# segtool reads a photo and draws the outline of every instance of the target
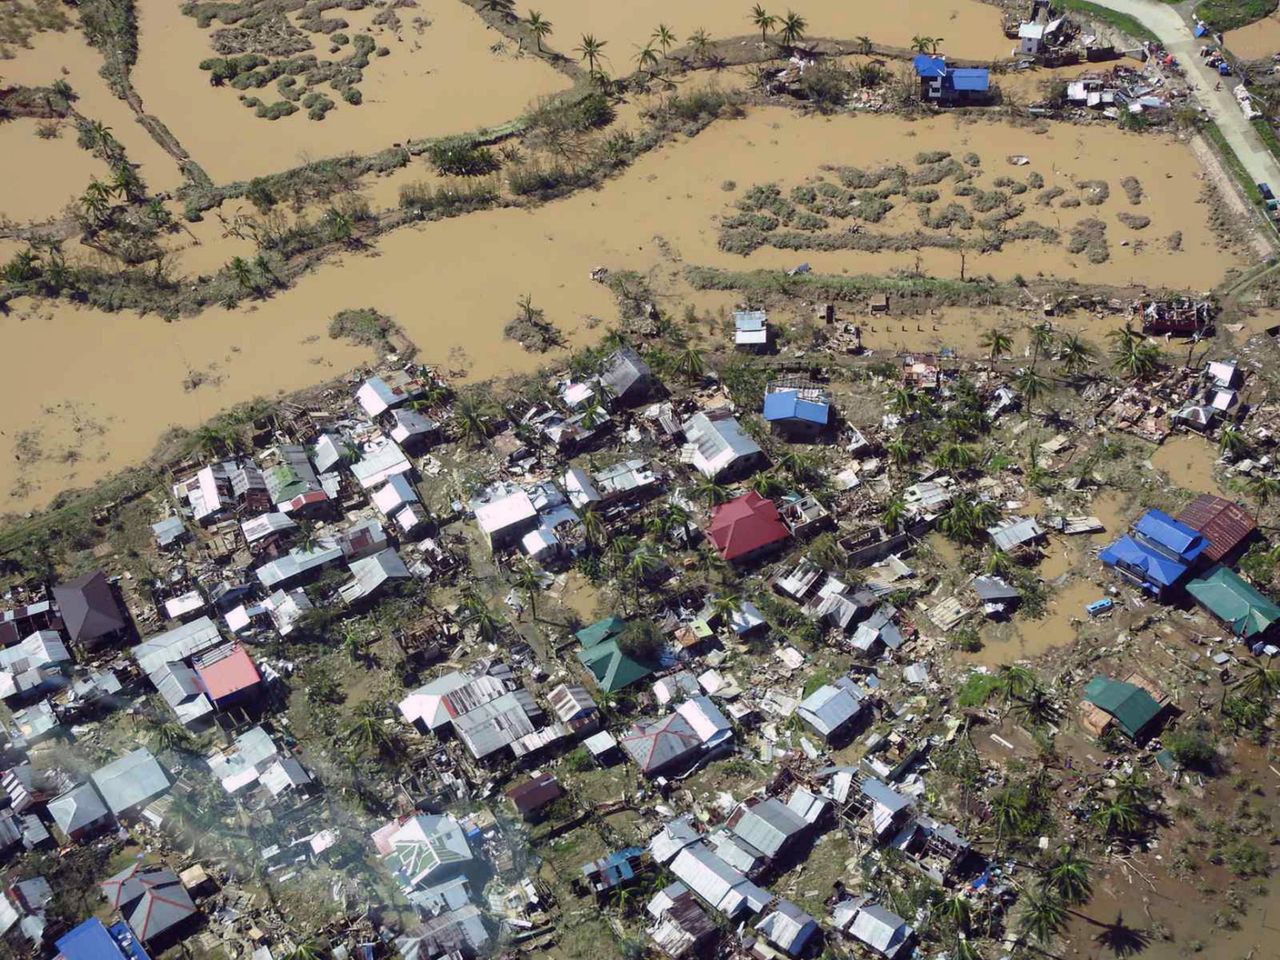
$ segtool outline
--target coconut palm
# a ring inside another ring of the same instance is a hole
[[[938,528],[948,537],[958,542],[966,543],[971,542],[976,538],[979,528],[975,519],[973,505],[962,500],[954,503],[938,521]]]
[[[724,594],[713,598],[710,603],[711,615],[727,625],[741,608],[741,598],[731,594]]]
[[[680,353],[675,362],[675,369],[678,374],[690,382],[694,382],[702,380],[705,374],[705,362],[701,353],[693,347],[688,347]]]
[[[874,45],[872,40],[869,36],[861,35],[856,38],[859,48],[859,52],[863,55],[870,55],[873,51]]]
[[[780,22],[779,36],[784,46],[791,47],[803,39],[807,28],[807,21],[799,15],[789,10]]]
[[[934,462],[939,468],[955,471],[963,471],[972,467],[976,461],[976,457],[971,448],[962,444],[953,442],[946,445],[935,455]]]
[[[899,437],[891,441],[885,445],[885,451],[894,465],[900,467],[909,462],[912,456],[912,450],[909,444],[903,439]]]
[[[1008,706],[1016,700],[1026,697],[1039,686],[1038,678],[1029,668],[1016,664],[1005,664],[1000,667],[996,675],[996,681],[989,694],[998,697]]]
[[[729,499],[729,492],[726,487],[716,482],[714,478],[702,476],[698,480],[693,489],[693,495],[711,507],[723,503]]]
[[[1012,339],[1008,334],[996,328],[992,328],[983,334],[979,341],[980,345],[988,350],[989,360],[993,362],[1001,356],[1008,355],[1012,349],[1013,344]]]
[[[181,725],[172,721],[166,721],[158,725],[151,730],[150,737],[156,749],[160,751],[183,752],[189,752],[194,744],[194,739],[189,731]]]
[[[581,513],[580,522],[585,539],[594,547],[599,547],[604,540],[606,533],[604,522],[602,518],[595,510],[588,508]]]
[[[394,743],[382,719],[374,710],[360,710],[343,732],[351,753],[355,755],[368,754],[384,755],[390,753]]]
[[[1235,682],[1235,688],[1239,695],[1249,699],[1268,703],[1274,700],[1280,692],[1280,670],[1269,667],[1260,662],[1252,662],[1246,666],[1243,675]]]
[[[1059,847],[1055,853],[1042,863],[1042,882],[1068,905],[1078,905],[1088,901],[1092,893],[1091,870],[1092,864],[1073,845],[1064,845]]]
[[[580,43],[574,50],[579,54],[579,59],[587,62],[590,73],[594,75],[599,72],[599,64],[603,56],[603,48],[607,45],[607,41],[596,39],[593,34],[583,34]]]
[[[705,29],[699,28],[688,37],[687,41],[694,54],[698,59],[703,60],[707,58],[711,45],[711,38]]]
[[[122,199],[131,202],[136,202],[142,198],[144,191],[144,186],[135,169],[127,163],[121,163],[114,165],[110,187],[115,194]]]
[[[1265,506],[1280,495],[1280,479],[1270,476],[1256,475],[1251,477],[1246,481],[1245,486],[1250,495],[1257,501],[1260,506]]]
[[[931,48],[936,48],[937,41],[932,37],[920,35],[916,35],[911,38],[910,49],[916,53],[925,54],[929,53]]]
[[[638,71],[653,73],[658,67],[660,61],[658,56],[651,44],[637,49],[636,60]]]
[[[110,189],[94,177],[89,183],[79,202],[80,207],[91,225],[95,226],[101,223],[105,218],[110,206]]]
[[[249,262],[242,257],[236,256],[229,263],[228,270],[242,290],[247,291],[254,289],[255,285],[253,272]]]
[[[881,516],[881,523],[888,532],[897,532],[903,525],[906,518],[906,506],[901,497],[894,497],[886,503]]]
[[[662,567],[662,557],[648,545],[641,543],[630,554],[623,569],[624,576],[632,582],[635,590],[634,602],[638,609],[640,603],[640,590],[645,581]]]
[[[1034,726],[1042,726],[1057,722],[1061,717],[1061,711],[1047,691],[1037,684],[1026,694],[1013,702],[1013,711],[1026,722]]]
[[[1243,434],[1238,428],[1227,426],[1220,431],[1218,445],[1220,454],[1237,458],[1247,453],[1249,447],[1248,442]]]
[[[668,502],[665,512],[669,529],[681,528],[686,545],[692,542],[691,517],[687,509],[678,503]]]
[[[985,500],[979,500],[973,507],[973,518],[978,527],[983,529],[994,526],[1001,518],[1000,508],[995,503]]]
[[[1109,837],[1119,837],[1130,836],[1138,830],[1143,820],[1137,806],[1124,797],[1116,796],[1104,802],[1092,815],[1093,822]]]
[[[921,399],[919,394],[909,388],[898,388],[893,391],[890,402],[892,410],[900,416],[906,416],[918,410],[921,404]]]
[[[476,445],[482,443],[488,436],[488,406],[479,396],[468,393],[457,397],[453,407],[452,425],[457,437]]]
[[[753,8],[751,14],[751,18],[755,27],[761,31],[762,44],[766,43],[768,34],[778,25],[778,19],[775,15],[768,14],[760,4],[756,4]]]
[[[1012,380],[1012,385],[1026,400],[1028,414],[1032,411],[1035,401],[1047,391],[1049,386],[1049,380],[1032,366],[1021,369]]]
[[[1060,897],[1048,890],[1025,892],[1020,903],[1021,908],[1017,923],[1017,929],[1020,936],[1033,940],[1042,946],[1048,945],[1065,927],[1067,920],[1067,909]]]
[[[1160,350],[1153,344],[1148,342],[1126,326],[1107,335],[1113,340],[1112,355],[1113,368],[1132,379],[1143,379],[1151,376],[1160,368]]]
[[[668,55],[670,49],[675,43],[677,38],[668,25],[661,23],[654,29],[650,39],[662,49],[664,58]]]
[[[493,611],[485,599],[473,589],[469,588],[463,594],[460,604],[462,611],[462,622],[475,627],[481,638],[487,642],[492,642],[500,636],[504,623],[500,616]]]
[[[550,36],[552,32],[553,24],[538,11],[530,10],[526,22],[528,29],[535,38],[535,43],[540,53],[543,49],[542,44],[543,40]]]
[[[517,568],[514,579],[514,585],[525,597],[529,605],[531,619],[537,621],[537,598],[542,586],[540,574],[528,560],[524,560]]]
[[[1036,366],[1042,353],[1047,353],[1052,349],[1054,338],[1053,327],[1047,322],[1030,325],[1028,329],[1029,342],[1033,350],[1032,367]]]
[[[758,472],[747,483],[748,488],[764,498],[772,498],[784,492],[785,486],[772,472]]]
[[[1015,565],[1013,561],[1005,551],[998,549],[993,549],[986,562],[984,569],[988,575],[1001,576],[1008,576],[1013,570]]]
[[[1094,359],[1094,349],[1077,334],[1070,334],[1062,339],[1059,345],[1059,359],[1065,372],[1071,375],[1077,374],[1090,365]]]
[[[314,940],[309,939],[301,942],[285,953],[284,960],[321,960],[326,955],[326,951]]]
[[[949,923],[952,928],[961,933],[967,933],[971,924],[971,909],[969,900],[959,896],[952,896],[946,898],[939,907],[939,915]]]
[[[628,534],[623,534],[615,537],[610,541],[606,549],[606,554],[615,569],[621,569],[626,563],[631,553],[637,549],[639,543],[636,537]]]

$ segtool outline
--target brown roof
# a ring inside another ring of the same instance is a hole
[[[1177,519],[1201,533],[1210,543],[1202,555],[1213,562],[1218,562],[1232,553],[1256,532],[1256,524],[1253,518],[1244,508],[1224,498],[1208,494],[1197,497],[1185,507]]]
[[[535,777],[508,790],[507,794],[522,815],[527,815],[538,810],[562,796],[564,792],[554,775],[544,774]]]

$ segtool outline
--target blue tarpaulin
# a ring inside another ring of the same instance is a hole
[[[942,78],[946,73],[946,63],[944,58],[938,57],[933,57],[923,54],[918,54],[913,60],[913,66],[918,76],[922,78]]]
[[[989,71],[984,68],[955,68],[948,73],[955,91],[976,92],[985,92],[989,90]]]
[[[764,400],[763,417],[770,422],[790,420],[799,420],[811,423],[825,425],[829,418],[829,405],[822,403],[801,399],[797,390],[784,390],[767,394]]]

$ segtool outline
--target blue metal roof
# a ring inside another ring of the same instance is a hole
[[[917,54],[913,60],[913,66],[918,76],[922,78],[942,78],[946,73],[946,66],[945,59],[940,57],[933,57],[923,54]]]
[[[1134,533],[1158,547],[1162,547],[1183,562],[1188,564],[1194,561],[1207,546],[1207,541],[1194,529],[1174,519],[1158,509],[1151,509],[1138,520],[1134,527]]]
[[[958,91],[985,92],[989,90],[989,71],[985,68],[956,68],[948,72],[953,88]]]
[[[1177,583],[1186,573],[1189,568],[1186,564],[1165,556],[1126,535],[1120,538],[1100,552],[1099,559],[1108,566],[1121,566],[1133,573],[1144,575],[1153,589],[1168,587]]]
[[[828,423],[830,409],[828,404],[801,399],[797,390],[784,390],[767,394],[764,399],[763,416],[768,421],[797,420],[824,425]]]
[[[116,923],[109,931],[98,918],[87,919],[55,942],[61,955],[68,960],[149,960],[148,956],[123,922]]]

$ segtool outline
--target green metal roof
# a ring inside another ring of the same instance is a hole
[[[1089,681],[1084,690],[1084,698],[1113,717],[1124,733],[1135,740],[1149,724],[1158,716],[1162,709],[1155,699],[1145,690],[1135,685],[1099,676]]]
[[[591,672],[601,690],[608,692],[613,692],[624,688],[653,673],[650,668],[628,656],[619,648],[616,639],[611,638],[580,650],[577,655],[582,664]]]
[[[1186,588],[1196,601],[1218,619],[1229,625],[1236,636],[1242,639],[1248,639],[1265,632],[1280,620],[1280,607],[1263,595],[1228,568],[1218,564],[1204,576],[1187,582]]]
[[[626,621],[616,616],[610,616],[586,627],[577,632],[575,636],[585,650],[596,646],[621,634],[626,625]]]

